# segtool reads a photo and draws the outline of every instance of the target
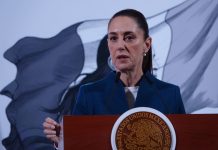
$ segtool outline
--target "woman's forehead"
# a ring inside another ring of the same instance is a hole
[[[129,27],[134,26],[138,26],[138,25],[134,19],[130,17],[126,16],[119,16],[114,18],[113,18],[110,23],[109,26],[109,28],[120,27],[121,26],[122,27],[127,26],[131,26]]]
[[[115,17],[110,23],[108,29],[108,34],[115,34],[127,32],[131,32],[135,33],[139,32],[143,32],[142,29],[140,29],[138,25],[134,19],[130,17],[126,16],[118,16],[120,17]]]

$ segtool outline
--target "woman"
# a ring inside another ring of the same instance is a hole
[[[108,26],[108,46],[111,58],[116,71],[111,73],[106,77],[99,81],[81,86],[78,95],[77,101],[73,110],[73,115],[98,115],[121,114],[134,107],[150,107],[158,110],[166,114],[180,114],[185,112],[179,89],[177,86],[163,82],[153,77],[151,69],[152,69],[151,44],[152,40],[149,36],[148,27],[145,17],[138,11],[130,9],[126,9],[118,12],[110,20]],[[55,126],[59,124],[48,117],[43,125],[44,127],[44,132],[48,138],[55,142],[59,141],[55,131],[54,132]]]

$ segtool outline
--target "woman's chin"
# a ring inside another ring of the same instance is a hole
[[[122,64],[123,65],[118,65],[116,66],[116,70],[122,72],[126,72],[132,70],[132,67],[130,65],[126,65]]]

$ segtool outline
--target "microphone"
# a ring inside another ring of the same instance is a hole
[[[59,125],[55,125],[55,129],[54,129],[56,132],[56,136],[59,137],[60,135],[61,126]]]

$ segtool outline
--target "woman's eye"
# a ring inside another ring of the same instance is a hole
[[[112,36],[114,37],[109,37],[109,40],[112,41],[116,41],[117,39],[117,37],[116,37]]]
[[[128,42],[129,41],[133,41],[131,40],[136,39],[132,36],[127,36],[123,39]]]

